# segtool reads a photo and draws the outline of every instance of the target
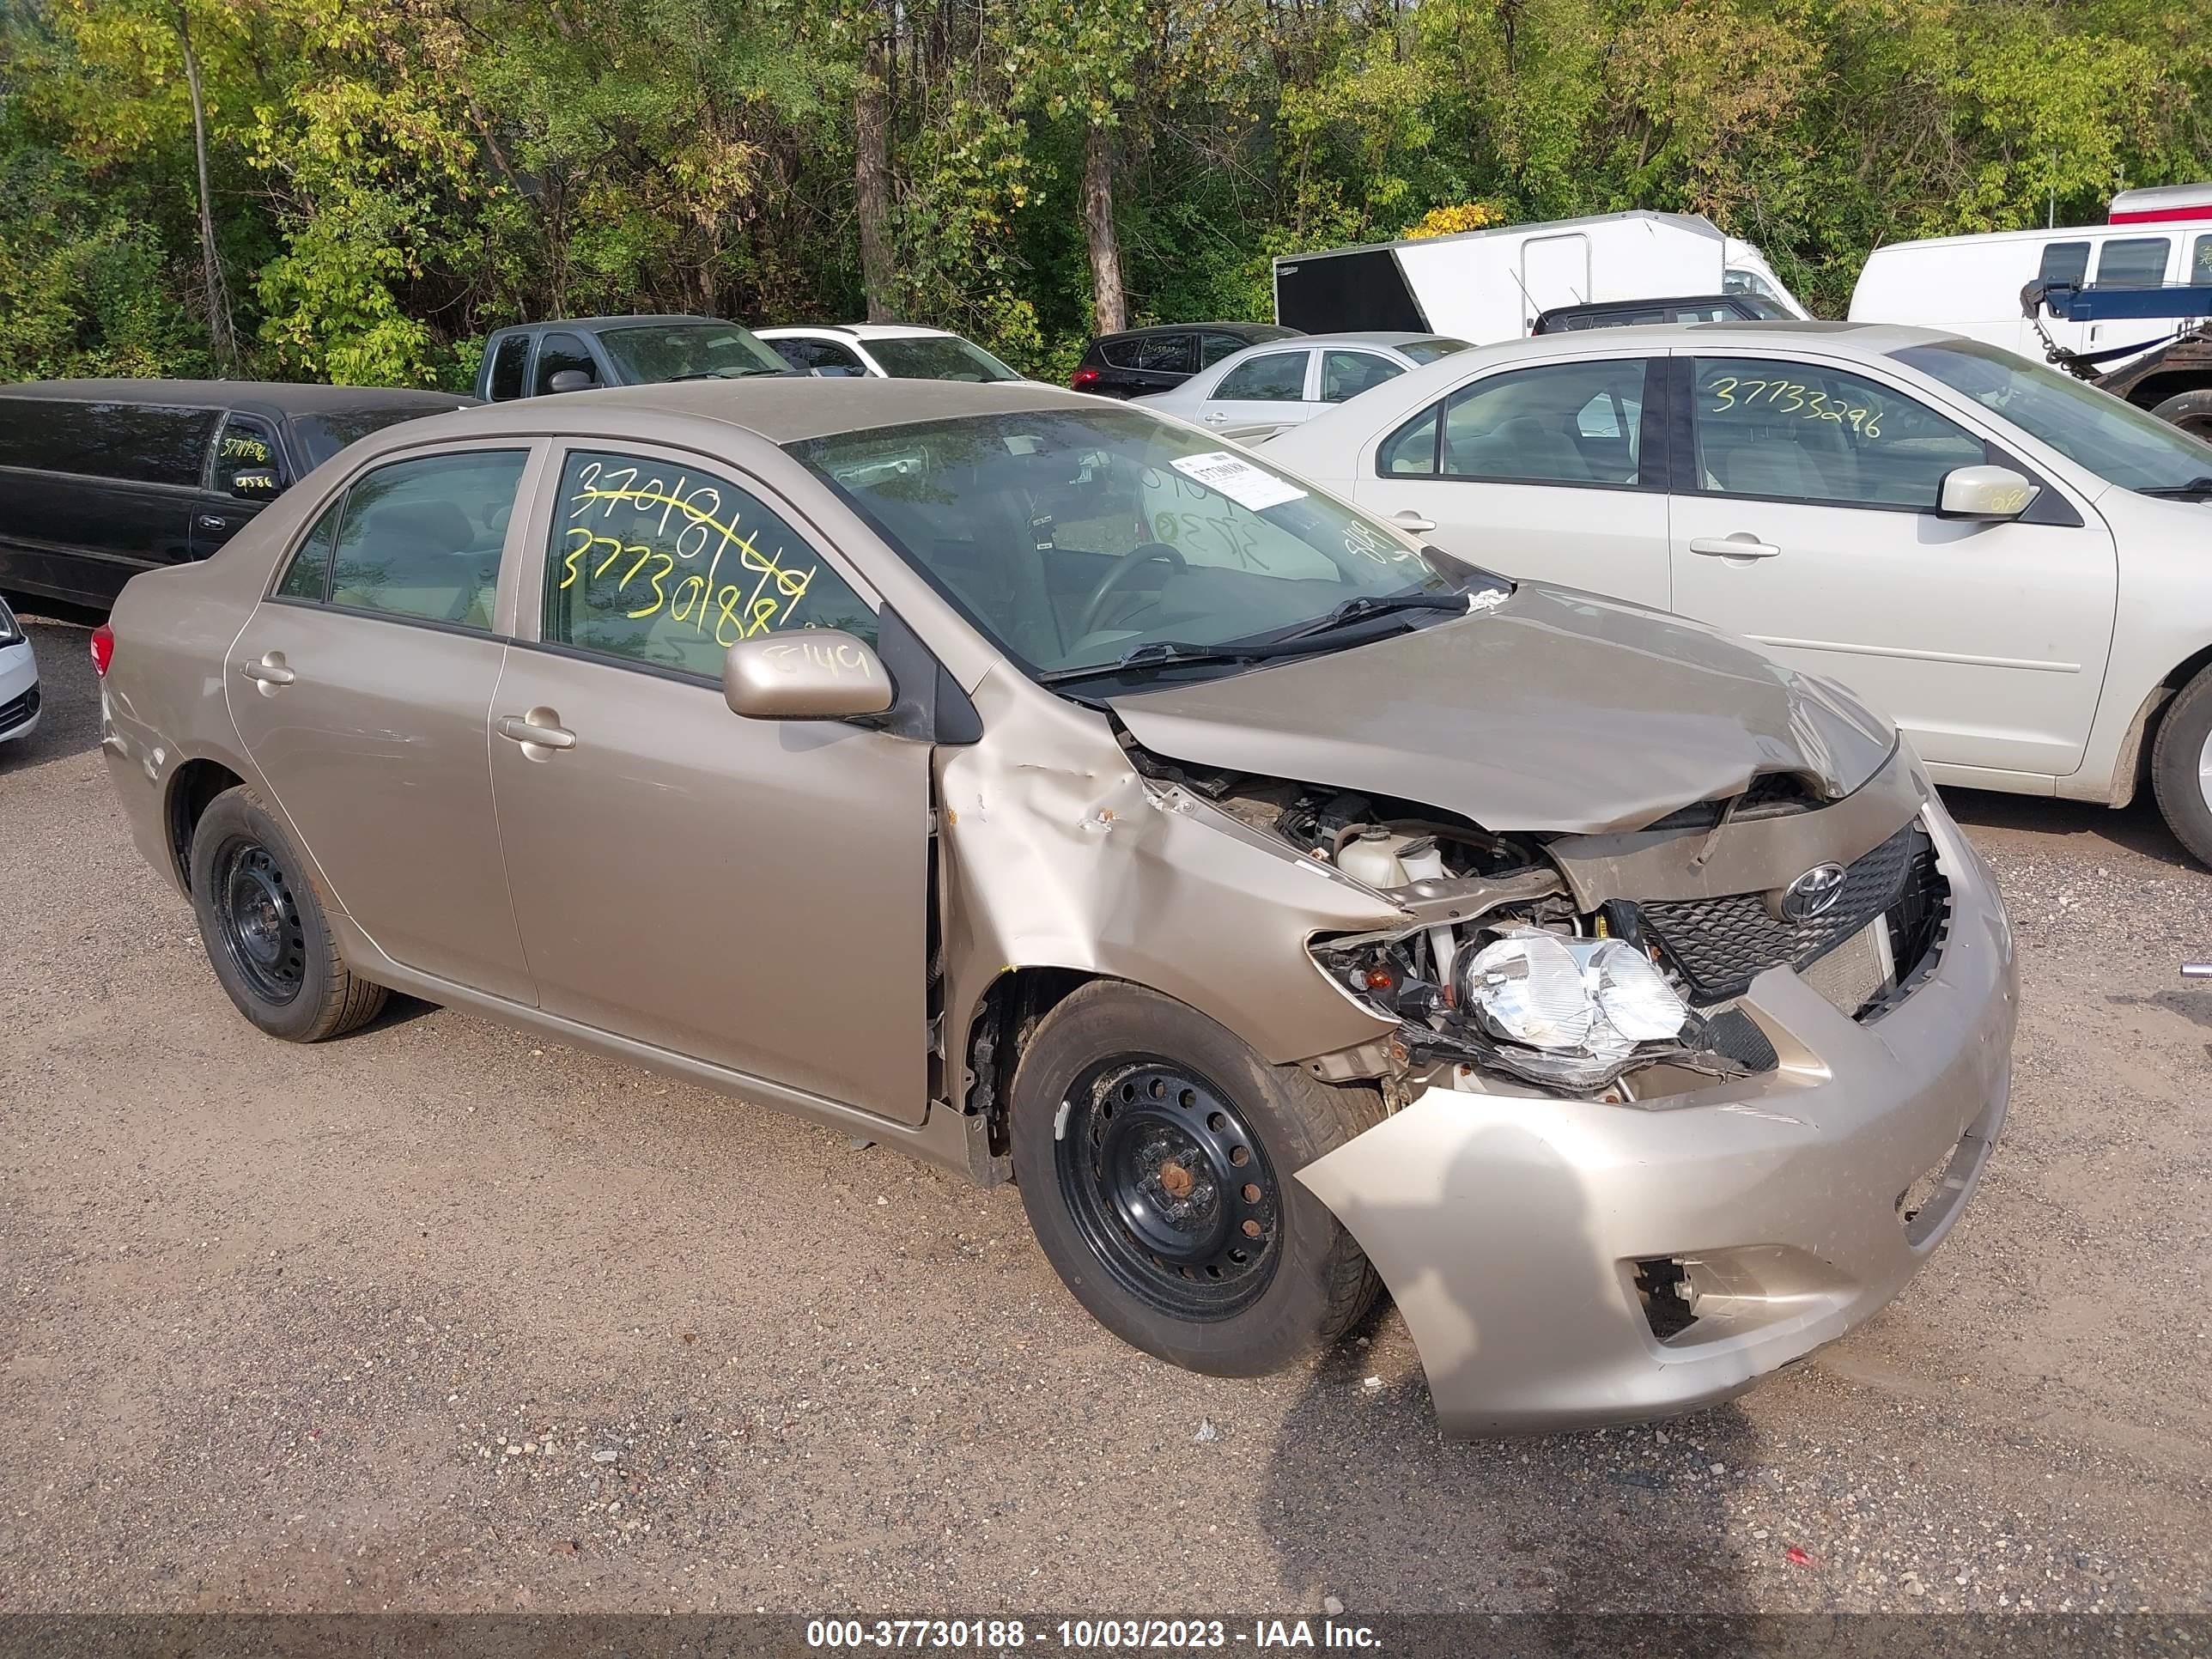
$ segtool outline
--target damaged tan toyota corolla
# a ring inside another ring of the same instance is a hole
[[[191,896],[216,973],[241,1012],[274,1036],[317,1041],[365,1022],[392,987],[693,1079],[1018,1189],[1048,1258],[1086,1309],[1138,1348],[1205,1372],[1255,1375],[1294,1363],[1348,1330],[1386,1285],[1413,1332],[1448,1431],[1534,1430],[1650,1416],[1720,1399],[1848,1330],[1895,1294],[1959,1216],[2002,1120],[2014,1011],[2012,948],[1991,880],[1888,726],[1850,698],[1698,625],[1467,567],[1188,427],[1041,386],[771,381],[609,390],[419,420],[366,439],[289,492],[209,563],[134,580],[100,639],[106,753],[141,848]]]

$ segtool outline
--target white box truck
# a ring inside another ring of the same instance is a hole
[[[1808,316],[1754,246],[1728,235],[1701,216],[1638,210],[1535,224],[1500,227],[1434,237],[1278,257],[1273,261],[1276,320],[1307,333],[1362,331],[1416,331],[1452,337],[1481,345],[1528,336],[1540,313],[1560,307],[1607,301],[1735,294],[1756,297],[1797,318]]]

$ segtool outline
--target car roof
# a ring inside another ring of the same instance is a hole
[[[143,378],[55,380],[0,386],[0,395],[17,398],[145,405],[220,408],[257,406],[286,414],[307,414],[365,410],[419,407],[428,410],[451,410],[475,404],[469,395],[428,389],[341,386],[314,383]]]
[[[1744,303],[1747,296],[1723,293],[1712,293],[1610,300],[1600,301],[1579,301],[1548,308],[1541,314],[1548,316],[1572,313],[1595,313],[1670,306],[1698,306]]]
[[[720,324],[724,325],[744,326],[732,319],[689,313],[655,313],[553,319],[510,325],[495,331],[501,333],[537,330],[567,330],[592,331],[633,325]]]
[[[1098,398],[1031,381],[976,382],[874,378],[826,379],[795,376],[620,386],[478,405],[434,422],[410,426],[410,441],[458,440],[482,436],[571,432],[602,436],[631,419],[658,428],[673,421],[745,429],[775,445],[892,425],[1046,409],[1096,411],[1109,405]]]
[[[1678,324],[1642,324],[1609,329],[1551,333],[1478,347],[1488,358],[1547,357],[1563,353],[1670,349],[1689,343],[1702,350],[1725,349],[1733,346],[1773,348],[1847,337],[1855,349],[1881,356],[1907,346],[1931,343],[1955,337],[1944,331],[1904,325],[1790,319]],[[1464,368],[1468,360],[1463,356],[1450,360]]]
[[[1300,331],[1281,325],[1241,322],[1200,321],[1197,322],[1158,325],[1127,330],[1096,337],[1092,343],[1176,333],[1206,331],[1231,334],[1255,340],[1297,335]]]
[[[925,326],[899,324],[864,323],[844,325],[812,324],[779,325],[757,331],[763,338],[784,337],[803,334],[834,335],[860,341],[914,338],[963,338],[950,331]]]
[[[1279,340],[1264,340],[1255,343],[1278,346],[1294,343],[1299,346],[1364,345],[1394,347],[1432,340],[1457,338],[1437,331],[1345,331],[1327,333],[1298,335]]]

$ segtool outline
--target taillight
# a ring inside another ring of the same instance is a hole
[[[1074,373],[1070,384],[1072,389],[1081,391],[1091,387],[1100,380],[1099,371],[1093,368],[1080,368]]]
[[[89,653],[97,674],[103,678],[107,674],[112,660],[114,647],[114,638],[110,625],[103,623],[94,629],[89,637]]]

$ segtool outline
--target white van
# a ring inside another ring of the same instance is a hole
[[[1277,323],[1310,334],[1381,331],[1439,334],[1482,344],[1528,337],[1542,312],[1599,301],[1742,293],[1767,301],[1798,319],[1809,316],[1752,244],[1730,237],[1702,216],[1637,210],[1565,221],[1489,228],[1429,238],[1279,257],[1273,263]]]
[[[1956,236],[1891,244],[1871,253],[1856,286],[1848,315],[1853,322],[1914,324],[1998,345],[2040,362],[2045,350],[2033,323],[2021,316],[2021,290],[2032,281],[2136,288],[2182,283],[2212,283],[2212,185],[2126,191],[2113,199],[2111,224]],[[2071,352],[2094,354],[2140,342],[2147,349],[2163,342],[2190,319],[2075,322],[2045,316],[2041,321],[2052,343]],[[2106,373],[2130,359],[2124,352],[2100,364]]]

